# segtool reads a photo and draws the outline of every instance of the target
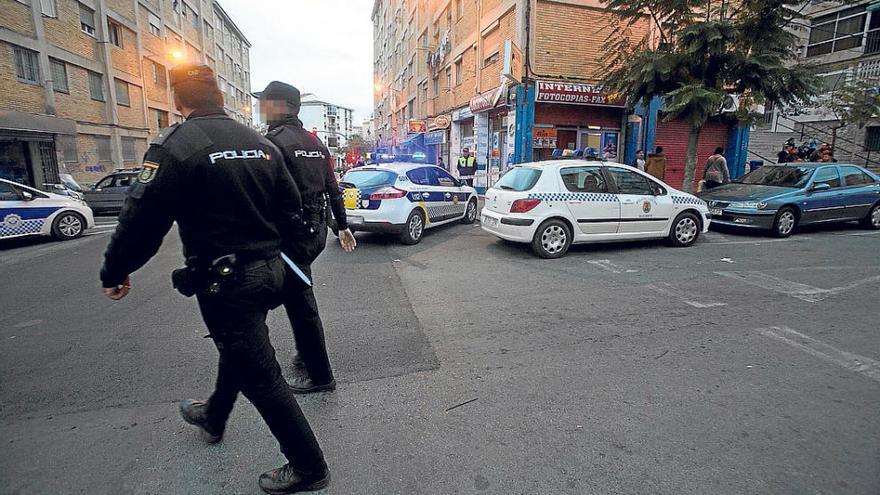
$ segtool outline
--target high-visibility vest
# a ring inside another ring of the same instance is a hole
[[[466,167],[470,168],[474,167],[475,163],[475,157],[473,156],[463,157],[463,156],[458,158],[458,166],[461,167]]]

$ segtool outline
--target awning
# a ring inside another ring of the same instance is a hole
[[[880,2],[876,2],[867,6],[866,11],[869,12],[871,12],[880,9]]]
[[[0,111],[0,129],[27,132],[54,134],[76,135],[76,124],[73,120],[51,116],[15,111]]]
[[[423,148],[424,146],[424,133],[417,133],[411,135],[397,146],[404,148],[416,147]]]

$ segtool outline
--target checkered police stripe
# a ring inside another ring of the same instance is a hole
[[[18,235],[39,233],[43,227],[44,219],[35,219],[33,220],[22,220],[14,226],[11,226],[4,222],[0,222],[0,237]]]
[[[686,196],[680,196],[672,195],[672,199],[674,204],[680,204],[701,205],[705,206],[706,203],[702,200],[698,198],[694,197]]]
[[[464,203],[457,205],[430,206],[427,208],[429,217],[432,219],[434,219],[446,216],[461,215],[464,213]]]
[[[596,202],[620,202],[617,196],[613,194],[601,193],[578,193],[562,192],[560,193],[539,193],[529,194],[529,199],[538,199],[546,201],[573,201]]]

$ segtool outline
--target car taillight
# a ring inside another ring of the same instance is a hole
[[[370,200],[398,199],[404,197],[408,192],[392,186],[386,186],[374,192],[370,196]]]
[[[511,206],[510,213],[524,213],[532,210],[541,203],[540,199],[530,199],[519,199],[514,201]]]

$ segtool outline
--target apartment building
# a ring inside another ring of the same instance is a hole
[[[875,1],[848,2],[833,1],[829,2],[808,2],[803,5],[802,12],[804,18],[794,23],[793,30],[800,38],[800,62],[814,65],[822,80],[822,90],[812,106],[802,109],[789,109],[771,108],[766,109],[764,122],[756,126],[751,133],[750,158],[775,161],[783,143],[790,139],[799,144],[811,141],[834,143],[835,157],[839,160],[865,165],[876,170],[880,167],[880,120],[876,120],[863,127],[848,125],[842,127],[838,118],[826,103],[844,87],[863,81],[876,88],[880,86],[880,5]]]
[[[597,83],[602,79],[604,44],[614,19],[599,0],[375,0],[372,13],[374,32],[374,105],[375,135],[381,151],[423,157],[430,162],[443,163],[453,172],[461,149],[467,147],[476,154],[477,172],[474,183],[480,189],[490,186],[510,164],[549,157],[556,150],[568,149],[581,153],[589,147],[610,159],[631,162],[637,149],[649,149],[661,144],[667,151],[672,185],[683,178],[687,131],[686,123],[658,118],[659,103],[627,113],[623,98],[604,93]],[[709,157],[716,146],[727,146],[735,133],[740,144],[743,130],[717,119],[707,124],[699,145],[700,160]],[[649,33],[650,22],[633,25],[630,35],[637,39]],[[736,145],[733,160],[739,162],[740,147]]]
[[[332,155],[337,167],[341,167],[345,159],[343,148],[347,145],[348,140],[353,132],[353,109],[316,99],[311,94],[312,98],[304,97],[301,102],[299,117],[305,129],[313,132],[325,143]]]
[[[81,183],[93,183],[114,169],[138,167],[149,141],[160,129],[183,119],[172,103],[168,74],[169,68],[183,61],[205,62],[216,70],[229,114],[241,122],[251,124],[249,42],[215,0],[0,0],[0,176],[38,187],[57,182],[59,172],[69,172]]]

